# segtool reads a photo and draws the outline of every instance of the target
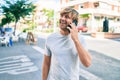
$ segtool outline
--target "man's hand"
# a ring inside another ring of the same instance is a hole
[[[70,31],[71,37],[73,41],[78,41],[78,31],[74,23],[68,25],[72,26],[70,27],[72,28],[68,27],[67,27]]]
[[[73,23],[69,25],[73,28],[69,28],[68,26],[68,28],[70,31],[71,37],[75,44],[78,54],[80,60],[84,66],[89,67],[91,64],[91,57],[89,53],[84,49],[80,42],[78,38],[78,31],[74,23]]]

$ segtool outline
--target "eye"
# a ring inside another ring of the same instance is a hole
[[[71,18],[67,15],[64,17],[67,19]]]

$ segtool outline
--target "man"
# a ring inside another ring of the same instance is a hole
[[[108,32],[109,30],[109,22],[106,16],[105,19],[103,22],[103,32]]]
[[[45,52],[44,59],[42,73],[42,80],[79,80],[79,60],[81,61],[83,65],[87,67],[90,66],[91,62],[91,58],[89,53],[88,53],[86,49],[84,49],[82,45],[84,45],[84,41],[82,37],[78,33],[78,31],[74,23],[72,23],[75,19],[77,23],[78,21],[78,17],[79,15],[77,11],[73,9],[69,8],[66,8],[60,12],[60,17],[59,22],[60,32],[57,32],[52,34],[47,38],[45,46],[46,54]],[[71,28],[69,27],[68,26],[68,25],[72,27]]]
[[[7,35],[5,31],[4,31],[1,37],[3,38],[0,43],[3,45],[10,46],[10,38],[8,34]]]

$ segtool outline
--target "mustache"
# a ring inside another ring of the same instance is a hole
[[[68,23],[64,20],[59,20],[59,23],[62,23],[66,24]]]

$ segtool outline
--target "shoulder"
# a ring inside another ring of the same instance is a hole
[[[52,33],[46,38],[49,39],[53,38],[57,36],[57,33]]]
[[[55,33],[51,33],[46,39],[47,42],[51,41],[55,41],[54,40],[57,36],[59,34]]]

